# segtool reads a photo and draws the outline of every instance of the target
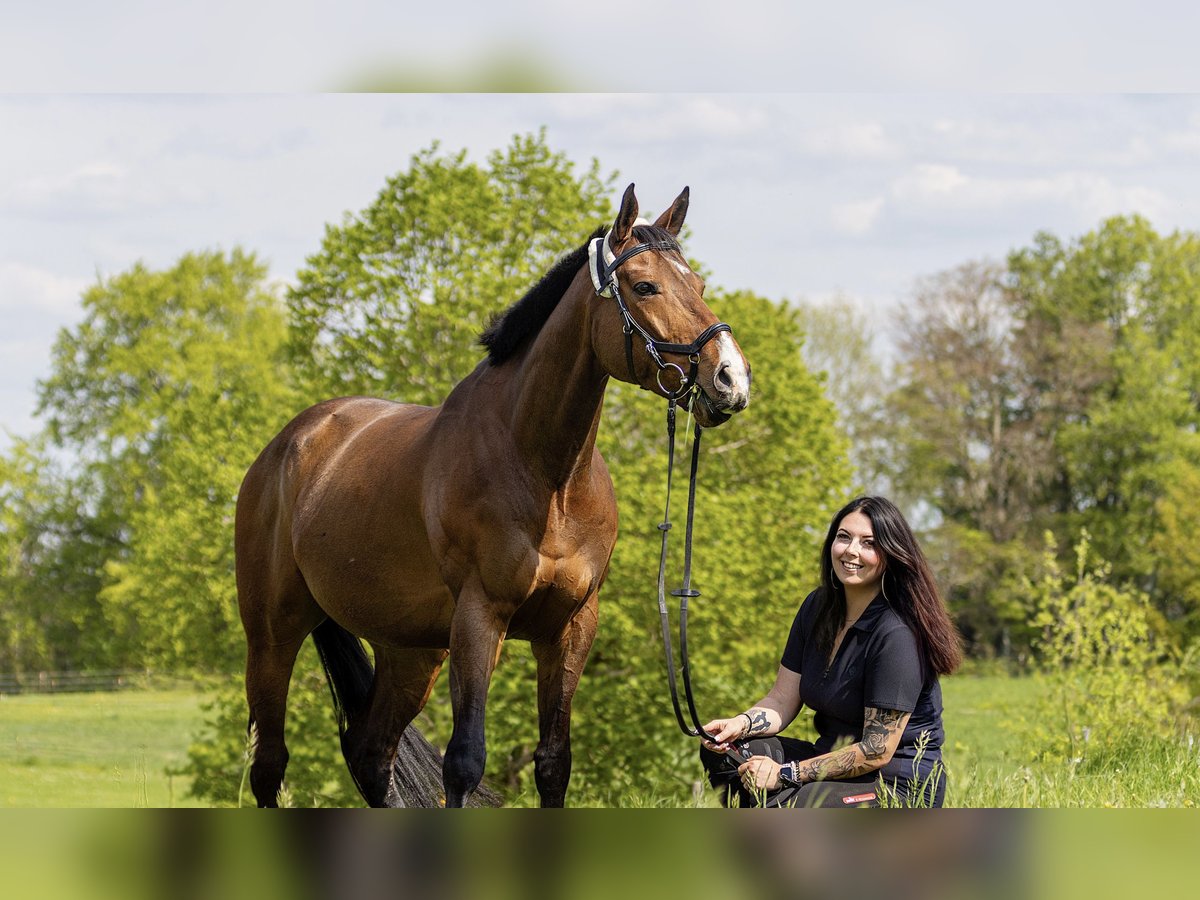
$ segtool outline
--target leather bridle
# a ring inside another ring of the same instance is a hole
[[[677,344],[659,340],[650,334],[632,315],[620,291],[616,271],[628,259],[651,250],[669,251],[679,249],[673,243],[665,241],[648,241],[637,244],[609,260],[612,255],[606,236],[593,239],[589,251],[589,270],[598,295],[615,299],[623,321],[626,360],[630,381],[639,385],[633,362],[633,337],[635,333],[644,341],[646,352],[657,367],[656,381],[668,399],[679,399],[696,386],[701,349],[720,332],[733,332],[729,324],[718,322],[706,328],[691,344]],[[690,372],[685,374],[681,366],[663,360],[662,353],[685,355],[690,363]],[[672,391],[662,383],[662,374],[672,368],[678,373],[679,385]]]
[[[620,292],[616,271],[625,261],[641,253],[653,250],[674,251],[678,246],[666,241],[644,241],[613,257],[605,236],[594,239],[589,247],[589,271],[598,295],[615,299],[624,322],[625,352],[630,381],[639,384],[633,365],[633,336],[635,332],[645,343],[646,352],[657,367],[656,381],[667,398],[668,466],[666,501],[663,520],[657,527],[662,535],[657,587],[658,603],[670,693],[675,715],[682,731],[689,736],[713,739],[704,729],[696,709],[691,683],[687,639],[688,601],[701,595],[691,584],[693,528],[699,452],[702,430],[699,422],[695,424],[692,448],[685,535],[683,576],[681,587],[670,593],[679,599],[679,636],[680,676],[692,725],[688,725],[682,712],[677,685],[665,584],[669,532],[672,526],[669,517],[671,486],[675,455],[676,409],[680,400],[690,393],[700,391],[697,379],[701,349],[719,333],[733,331],[727,323],[719,322],[707,327],[691,344],[676,344],[658,340],[633,318]],[[662,353],[686,355],[691,370],[685,374],[681,366],[662,360]],[[673,391],[663,384],[662,375],[668,368],[678,372],[679,384]],[[738,764],[747,758],[747,753],[739,749],[727,752]]]

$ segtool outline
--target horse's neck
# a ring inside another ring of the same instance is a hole
[[[596,358],[591,346],[586,292],[580,289],[581,282],[577,279],[528,348],[515,363],[513,390],[512,428],[514,439],[524,458],[545,474],[552,483],[560,486],[591,463],[608,376]]]

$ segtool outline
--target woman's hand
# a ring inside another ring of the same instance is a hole
[[[724,752],[729,749],[729,741],[742,737],[749,728],[749,718],[744,713],[731,718],[714,720],[705,725],[703,729],[708,734],[713,736],[713,740],[702,740],[703,745],[708,749],[717,752]]]
[[[776,789],[780,784],[780,765],[768,757],[762,756],[754,756],[739,767],[738,771],[743,785],[749,791],[767,791]]]

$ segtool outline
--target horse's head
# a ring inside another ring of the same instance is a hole
[[[592,242],[589,264],[599,306],[592,320],[592,345],[600,361],[612,376],[665,396],[680,395],[694,384],[699,387],[698,401],[692,405],[696,420],[706,428],[720,424],[749,404],[750,368],[728,326],[720,322],[703,300],[704,282],[689,266],[676,241],[686,215],[689,193],[687,187],[652,225],[638,219],[638,203],[631,183],[623,195],[620,211],[606,237]]]

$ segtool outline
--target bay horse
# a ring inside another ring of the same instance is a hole
[[[435,408],[362,397],[331,399],[301,412],[268,444],[246,474],[237,499],[235,541],[239,609],[247,640],[246,693],[257,745],[249,779],[259,806],[275,806],[288,758],[284,737],[285,705],[291,673],[301,643],[312,634],[331,683],[346,763],[363,797],[372,806],[405,805],[397,780],[397,748],[449,656],[453,728],[441,770],[445,806],[463,806],[482,781],[485,764],[485,700],[502,643],[507,638],[529,640],[537,665],[539,733],[534,775],[542,806],[563,806],[570,774],[570,709],[597,626],[597,600],[617,537],[617,509],[610,475],[595,444],[607,382],[616,377],[666,397],[688,364],[697,387],[691,410],[702,427],[717,426],[749,403],[750,369],[735,340],[702,299],[704,284],[682,256],[677,240],[689,204],[687,187],[653,225],[640,220],[632,183],[606,236],[601,228],[582,247],[562,258],[526,295],[497,318],[480,339],[489,355]],[[645,348],[633,349],[632,332],[651,337]],[[373,671],[359,638],[374,650]]]

